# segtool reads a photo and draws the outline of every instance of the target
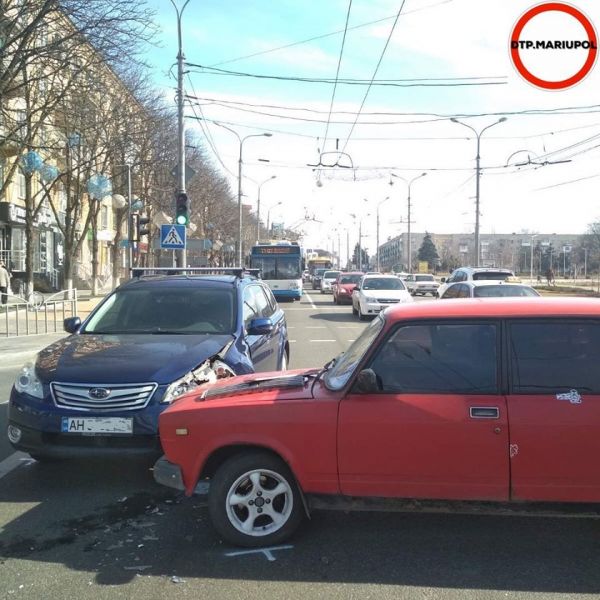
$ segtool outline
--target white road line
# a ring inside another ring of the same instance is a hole
[[[306,297],[309,302],[311,306],[311,308],[315,309],[317,308],[313,301],[311,297],[308,293],[305,293]]]
[[[295,343],[298,341],[296,340],[288,340],[289,343]]]
[[[336,340],[332,339],[312,339],[314,340],[309,340],[309,342],[336,342]]]
[[[0,479],[7,475],[12,471],[24,464],[33,460],[26,452],[17,451],[5,459],[0,463]]]
[[[305,329],[324,329],[327,327],[323,326],[306,326]]]

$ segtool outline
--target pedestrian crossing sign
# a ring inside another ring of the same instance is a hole
[[[161,225],[160,245],[162,249],[184,249],[186,246],[186,230],[185,225],[175,225],[167,224],[165,225]]]

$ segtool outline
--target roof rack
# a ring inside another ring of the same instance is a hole
[[[239,278],[246,276],[252,276],[260,278],[260,269],[249,269],[237,267],[169,267],[147,268],[136,267],[131,269],[131,274],[132,278],[138,278],[151,276],[168,275],[183,275],[187,276],[194,275],[225,275],[229,274]]]

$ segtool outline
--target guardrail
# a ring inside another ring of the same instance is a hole
[[[10,337],[63,332],[63,322],[65,318],[77,316],[77,289],[59,291],[46,298],[40,292],[35,292],[27,299],[13,295],[7,295],[7,304],[0,304],[0,337]]]

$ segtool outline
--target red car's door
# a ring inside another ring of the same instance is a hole
[[[508,400],[510,423],[511,465],[511,497],[520,500],[600,502],[600,470],[597,465],[600,453],[600,321],[557,320],[546,320],[514,322],[509,325],[510,345],[510,393]]]
[[[381,391],[373,393],[350,393],[341,401],[338,425],[338,459],[341,490],[346,495],[421,498],[507,500],[509,491],[508,431],[505,398],[499,391],[499,326],[494,322],[456,323],[447,322],[403,325],[388,335],[367,367],[375,371]]]

